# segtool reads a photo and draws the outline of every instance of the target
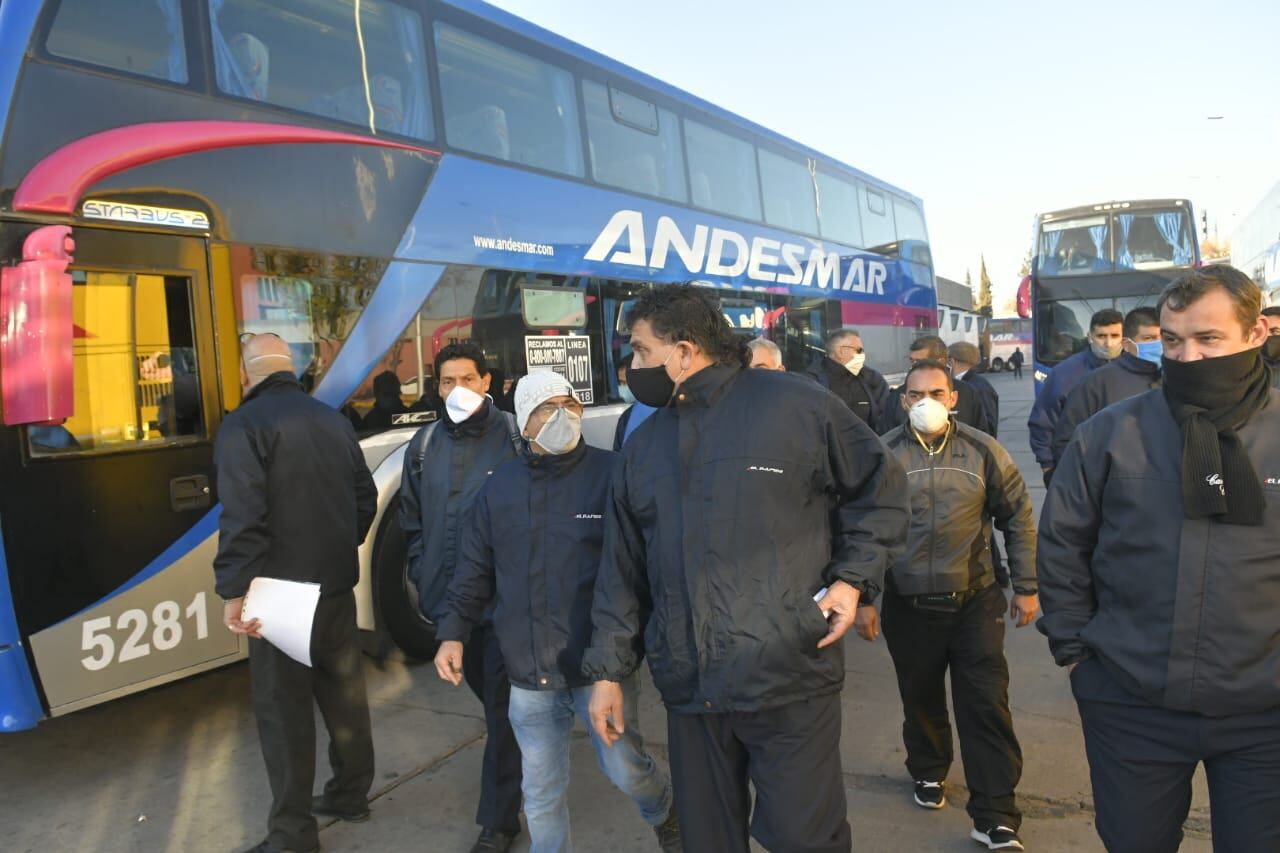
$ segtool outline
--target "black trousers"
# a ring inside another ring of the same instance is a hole
[[[520,831],[519,813],[521,805],[521,755],[508,715],[510,685],[496,635],[488,624],[474,629],[463,655],[463,674],[468,685],[483,705],[487,732],[482,765],[481,796],[476,815],[476,822],[479,826],[514,834]]]
[[[1219,718],[1159,708],[1127,692],[1112,679],[1101,662],[1092,658],[1078,665],[1070,677],[1082,722],[1094,796],[1097,832],[1108,850],[1118,853],[1171,853],[1179,848],[1192,796],[1192,778],[1198,763],[1204,763],[1209,791],[1213,848],[1218,853],[1248,853],[1280,850],[1280,709]]]
[[[845,853],[852,848],[839,750],[841,727],[840,693],[834,693],[764,711],[711,714],[681,714],[668,711],[669,750],[675,801],[681,824],[684,848],[689,853],[748,853],[748,833],[772,853]],[[756,788],[754,813],[749,802],[749,781]]]
[[[308,850],[318,846],[318,826],[311,812],[315,767],[316,734],[313,702],[318,705],[330,738],[329,757],[333,775],[323,788],[327,798],[338,807],[365,808],[374,776],[374,757],[370,718],[357,633],[354,596],[349,592],[318,601],[311,638],[312,668],[297,662],[266,641],[250,638],[249,647],[252,701],[273,798],[268,821],[270,842],[285,849]]]
[[[950,671],[954,707],[966,780],[970,793],[967,811],[976,824],[1001,824],[1018,830],[1022,818],[1015,802],[1015,789],[1022,773],[1022,754],[1013,729],[1008,700],[1009,673],[1003,650],[1006,601],[1001,589],[994,583],[975,595],[956,613],[943,614],[919,610],[888,586],[884,594],[882,618],[884,633],[897,675],[904,711],[903,737],[907,753],[906,768],[914,780],[940,781],[946,778],[953,761],[952,732],[947,710],[946,673]]]
[[[1013,365],[1014,377],[1016,379],[1022,379],[1022,365],[1020,364]]]

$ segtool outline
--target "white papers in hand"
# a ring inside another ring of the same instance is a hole
[[[825,596],[828,590],[828,586],[824,586],[812,597],[816,604]],[[829,618],[830,614],[830,609],[822,609],[821,611],[824,618]]]
[[[320,584],[291,581],[259,576],[253,580],[246,595],[241,618],[245,622],[257,619],[260,623],[260,635],[290,657],[307,666],[311,666],[310,644],[313,623],[320,592]]]

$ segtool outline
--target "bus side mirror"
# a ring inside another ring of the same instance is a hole
[[[0,269],[0,405],[5,425],[60,423],[74,414],[73,326],[74,304],[71,275],[67,271],[74,249],[70,226],[52,225],[36,229],[24,240],[22,260],[15,266]]]
[[[1017,312],[1019,317],[1028,319],[1031,315],[1031,277],[1028,275],[1023,278],[1020,283],[1017,292]]]

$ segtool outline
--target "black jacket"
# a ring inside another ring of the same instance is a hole
[[[896,591],[904,596],[982,590],[996,581],[990,548],[992,523],[1004,533],[1014,590],[1022,594],[1036,593],[1035,564],[1036,529],[1032,503],[1023,480],[1008,452],[992,437],[976,429],[953,421],[951,434],[939,452],[929,455],[908,425],[886,435],[885,442],[906,471],[911,497],[911,519],[906,551],[891,571]]]
[[[1037,562],[1043,614],[1038,624],[1059,664],[1066,665],[1095,655],[1115,681],[1137,696],[1164,708],[1217,716],[1280,708],[1280,446],[1280,391],[1271,390],[1268,404],[1237,432],[1260,479],[1266,502],[1263,526],[1228,525],[1212,519],[1184,519],[1181,494],[1182,435],[1161,392],[1149,392],[1108,407],[1080,426],[1055,472],[1042,513]]]
[[[222,423],[216,437],[214,455],[221,506],[218,549],[214,564],[217,594],[227,599],[243,596],[255,576],[320,583],[322,597],[350,591],[359,577],[357,550],[376,514],[377,492],[351,425],[343,415],[306,394],[291,372],[278,372],[263,380]]]
[[[477,413],[459,425],[446,417],[419,430],[405,451],[400,492],[400,522],[406,536],[409,576],[418,590],[419,608],[424,616],[434,621],[443,615],[445,594],[458,560],[460,531],[467,520],[474,498],[494,470],[502,463],[517,456],[521,444],[514,418],[487,401]]]
[[[965,373],[961,381],[971,387],[976,393],[984,421],[989,426],[991,430],[981,430],[994,437],[998,437],[998,428],[1000,419],[999,408],[999,395],[988,379],[973,369]]]
[[[683,382],[671,407],[657,411],[631,435],[614,478],[593,610],[593,643],[584,659],[584,671],[593,679],[621,680],[637,669],[643,650],[667,708],[683,713],[762,710],[839,690],[844,680],[843,653],[840,643],[819,651],[815,646],[828,627],[812,596],[835,579],[845,580],[874,598],[886,570],[902,551],[906,531],[908,498],[904,473],[877,436],[838,399],[805,377],[771,371],[712,365]]]
[[[577,687],[591,683],[581,672],[582,655],[590,641],[592,597],[600,559],[610,479],[618,455],[581,443],[572,452],[556,456],[540,456],[529,452],[498,467],[477,496],[462,538],[462,554],[448,591],[446,611],[437,631],[437,639],[465,641],[491,601],[495,604],[492,621],[511,683],[530,690]]]
[[[1061,412],[1054,427],[1053,454],[1055,465],[1060,461],[1077,427],[1095,414],[1108,406],[1160,386],[1160,367],[1126,352],[1113,361],[1088,374],[1067,396]]]
[[[840,398],[856,414],[874,430],[879,430],[881,420],[888,408],[890,389],[882,374],[866,366],[855,376],[844,366],[828,356],[811,366],[806,374]]]
[[[957,393],[957,404],[952,413],[957,421],[991,435],[995,435],[996,423],[992,422],[984,408],[978,392],[967,380],[953,379],[954,386]],[[879,432],[886,436],[890,431],[906,424],[909,417],[902,405],[901,395],[905,385],[893,389],[885,415],[881,420]]]

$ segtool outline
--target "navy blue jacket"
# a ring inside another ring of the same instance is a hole
[[[841,399],[854,413],[874,430],[881,432],[886,431],[882,418],[889,412],[890,394],[888,383],[878,371],[866,366],[855,376],[843,365],[828,356],[810,366],[806,374]]]
[[[517,456],[516,446],[522,445],[513,417],[487,401],[480,411],[459,425],[446,418],[422,428],[411,440],[405,454],[400,493],[400,521],[406,536],[409,576],[418,590],[419,608],[426,618],[437,621],[443,614],[445,594],[458,560],[459,540],[475,498],[491,473],[502,463]],[[419,459],[419,449],[425,439],[426,445]]]
[[[976,393],[985,422],[991,427],[987,432],[994,438],[998,436],[998,428],[1000,419],[999,410],[999,394],[986,377],[971,369],[960,380],[970,386]]]
[[[626,444],[613,481],[593,610],[594,635],[583,666],[594,680],[622,681],[647,657],[654,680],[667,707],[678,714],[760,710],[839,691],[844,679],[843,646],[816,647],[829,628],[812,596],[823,587],[842,579],[873,599],[905,545],[910,500],[904,470],[873,431],[837,397],[801,375],[717,364],[702,370],[680,384],[674,400],[645,421]]]
[[[602,549],[605,510],[616,454],[580,443],[575,449],[564,455],[537,455],[529,452],[498,467],[477,495],[462,538],[461,556],[448,590],[445,612],[437,631],[437,639],[465,641],[493,600],[493,625],[511,683],[528,690],[546,690],[585,686],[591,682],[581,671],[582,654],[590,642],[592,597]]]
[[[1044,468],[1052,468],[1054,464],[1053,443],[1054,431],[1067,397],[1085,376],[1110,362],[1096,356],[1090,347],[1063,360],[1050,372],[1037,397],[1028,422],[1030,445],[1037,462]]]
[[[1119,358],[1086,376],[1067,397],[1055,428],[1053,444],[1054,465],[1060,461],[1078,426],[1108,406],[1160,386],[1160,366],[1124,352]]]

